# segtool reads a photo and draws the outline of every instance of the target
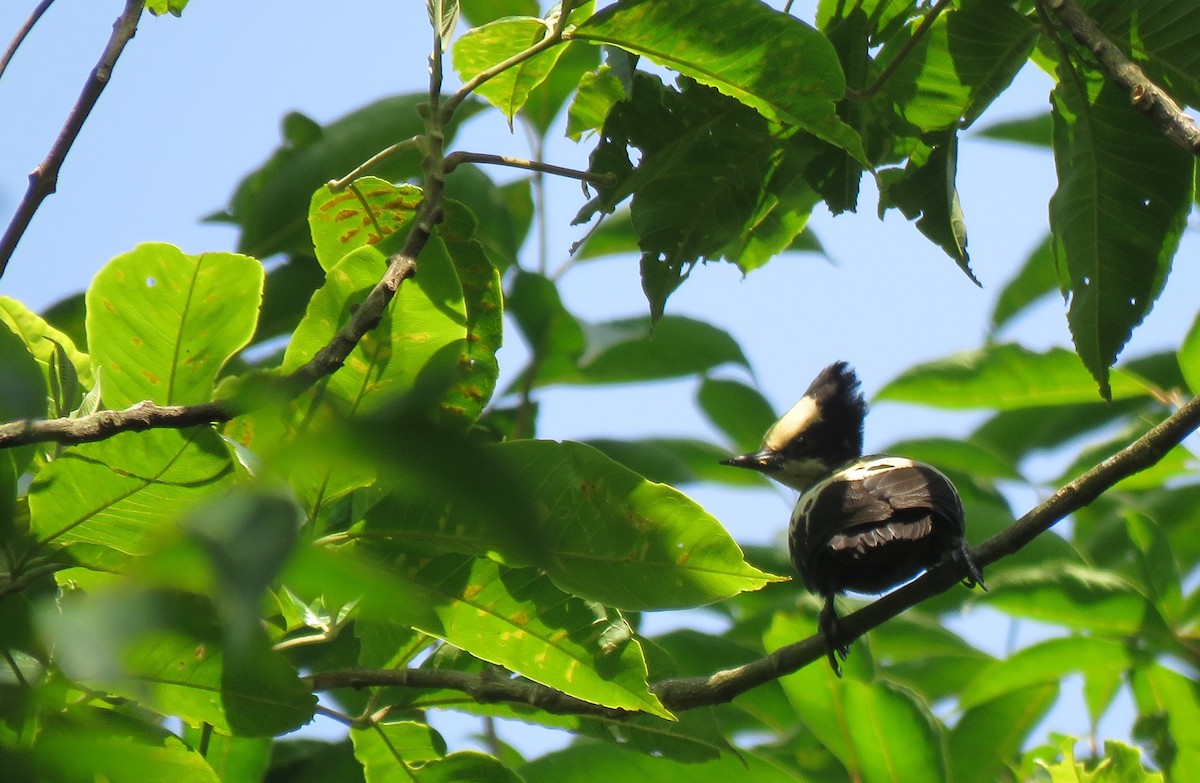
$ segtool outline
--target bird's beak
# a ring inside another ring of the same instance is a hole
[[[782,457],[778,452],[764,449],[757,452],[739,455],[723,461],[719,464],[749,469],[765,473],[777,471],[782,468]]]

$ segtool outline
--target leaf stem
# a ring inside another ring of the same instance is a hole
[[[423,136],[417,135],[394,144],[375,154],[344,176],[338,179],[330,180],[327,185],[331,192],[339,192],[344,189],[354,180],[366,174],[369,170],[393,155],[403,152],[416,147],[424,140]]]
[[[943,10],[950,4],[950,0],[940,0],[928,11],[912,35],[901,47],[875,80],[865,88],[859,90],[847,87],[846,98],[852,100],[860,101],[869,99],[874,96],[891,77],[929,30]]]

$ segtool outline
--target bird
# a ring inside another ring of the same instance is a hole
[[[900,456],[881,454],[863,455],[863,430],[867,407],[854,368],[840,360],[820,371],[800,400],[765,432],[759,450],[723,460],[721,464],[754,470],[800,492],[788,526],[789,555],[807,589],[824,600],[817,622],[833,672],[841,677],[841,662],[848,656],[848,643],[840,643],[834,595],[848,591],[872,594],[884,593],[947,559],[955,562],[965,571],[964,585],[986,589],[981,571],[975,563],[965,540],[965,514],[959,494],[949,478],[933,466]]]

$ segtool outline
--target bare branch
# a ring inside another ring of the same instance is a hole
[[[463,163],[480,163],[498,165],[557,175],[598,185],[616,185],[616,176],[610,172],[599,174],[539,162],[531,160],[496,154],[457,151],[446,155],[446,173],[450,172]]]
[[[1069,483],[1002,532],[974,549],[971,556],[982,567],[1016,552],[1071,513],[1087,505],[1118,482],[1155,464],[1169,451],[1200,426],[1200,397],[1196,397],[1138,440]],[[551,712],[621,719],[634,713],[588,703],[528,680],[450,671],[346,669],[315,674],[306,678],[314,690],[350,687],[394,686],[459,690],[479,701],[525,704]],[[654,684],[651,689],[668,710],[679,711],[728,702],[751,689],[792,672],[825,657],[824,641],[815,635],[748,664],[701,677],[667,679]],[[840,643],[847,643],[928,598],[954,587],[965,575],[960,565],[947,562],[933,569],[920,578],[839,620]]]
[[[337,193],[344,189],[354,180],[364,175],[372,168],[393,155],[418,146],[424,138],[420,136],[415,136],[394,144],[375,154],[344,176],[338,179],[330,180],[327,184],[331,192]]]
[[[15,53],[41,17],[48,9],[54,0],[42,0],[35,8],[30,15],[14,35],[12,40],[2,56],[0,56],[0,78],[2,76]]]
[[[1074,0],[1039,0],[1039,5],[1055,16],[1071,33],[1077,41],[1091,51],[1114,81],[1129,92],[1132,104],[1152,121],[1170,141],[1195,155],[1200,156],[1200,126],[1184,112],[1171,96],[1147,77],[1140,67],[1130,60],[1103,32],[1097,23],[1086,14]]]
[[[20,239],[30,224],[35,213],[44,199],[56,190],[58,175],[65,158],[108,82],[115,63],[126,45],[136,32],[138,21],[144,6],[144,0],[126,0],[125,8],[114,23],[112,34],[97,64],[90,74],[59,135],[45,158],[29,176],[29,185],[0,242],[0,276],[2,276]]]

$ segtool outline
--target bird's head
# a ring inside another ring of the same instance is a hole
[[[767,431],[758,451],[733,457],[721,464],[752,469],[802,492],[817,479],[844,463],[862,455],[863,426],[866,406],[855,371],[846,362],[837,362],[825,368],[812,382],[802,398]]]

